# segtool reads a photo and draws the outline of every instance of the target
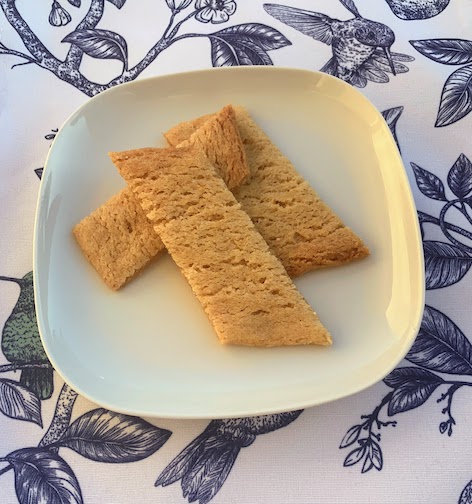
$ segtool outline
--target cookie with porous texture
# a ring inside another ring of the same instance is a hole
[[[144,268],[164,251],[164,246],[136,200],[128,189],[124,189],[84,219],[74,227],[73,233],[84,254],[108,286],[116,291],[139,274]],[[183,146],[196,143],[214,165],[231,190],[245,181],[249,174],[245,151],[235,121],[234,109],[228,105],[218,113],[199,122],[198,127],[185,131],[191,135],[181,142]]]
[[[191,120],[180,123],[164,134],[164,136],[168,142],[172,146],[176,146],[190,138],[190,136],[196,132],[204,123],[214,116],[214,114],[208,114]],[[234,108],[233,111],[234,114]]]
[[[125,188],[80,222],[73,229],[73,233],[85,256],[94,267],[108,287],[116,291],[143,270],[152,260],[157,258],[165,249],[163,243],[150,224],[142,209],[129,189]]]
[[[214,116],[209,115],[205,116],[195,123],[195,128],[188,139],[178,143],[177,147],[183,147],[193,144],[199,147],[213,165],[230,190],[235,189],[248,179],[250,171],[248,165],[246,153],[236,122],[236,116],[234,108],[229,104]]]
[[[291,277],[295,277],[311,270],[323,267],[340,265],[369,256],[369,250],[362,241],[319,197],[302,176],[298,174],[293,165],[272,142],[243,107],[234,107],[239,131],[245,147],[251,175],[249,181],[234,191],[236,197],[272,250],[281,261]],[[192,122],[176,126],[164,135],[172,146],[183,141],[192,130]],[[199,124],[200,118],[195,120],[194,128]]]
[[[111,159],[128,184],[174,260],[189,283],[212,323],[221,343],[264,347],[307,344],[330,345],[332,338],[315,313],[298,291],[280,262],[271,252],[267,244],[208,159],[201,152],[196,145],[183,148],[141,149],[110,154]]]

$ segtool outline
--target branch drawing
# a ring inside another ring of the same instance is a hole
[[[108,29],[97,28],[111,3],[120,10],[127,0],[91,0],[88,11],[76,27],[61,42],[71,44],[64,60],[58,58],[48,49],[22,17],[15,4],[15,0],[0,0],[0,6],[6,19],[21,39],[29,54],[8,48],[0,41],[0,54],[13,56],[26,60],[22,64],[34,64],[53,73],[56,77],[73,86],[88,96],[93,96],[113,86],[135,80],[164,51],[180,40],[191,38],[205,38],[210,41],[212,66],[262,65],[273,65],[268,52],[290,45],[290,41],[274,28],[258,23],[249,23],[232,26],[212,33],[179,33],[187,21],[194,18],[200,23],[214,25],[227,22],[237,9],[236,0],[195,0],[165,0],[170,12],[168,24],[162,35],[147,52],[142,59],[133,66],[129,66],[127,41],[120,34]],[[100,84],[85,77],[80,70],[84,56],[105,60],[109,59],[120,60],[123,64],[122,72],[105,84]],[[68,25],[74,18],[58,1],[54,0],[49,18],[50,25],[54,27]],[[68,2],[75,7],[80,5],[80,0],[76,0]]]
[[[51,445],[60,439],[69,426],[71,416],[73,407],[78,394],[68,385],[64,384],[61,390],[57,401],[53,418],[47,432],[45,433],[38,446],[41,447]],[[54,451],[58,451],[57,447]]]
[[[44,501],[53,504],[66,502],[76,504],[83,504],[83,499],[79,483],[72,468],[59,453],[60,448],[69,448],[86,458],[97,462],[116,463],[127,463],[141,460],[150,456],[163,446],[170,436],[172,432],[157,427],[139,418],[112,412],[102,408],[92,410],[82,415],[71,424],[72,411],[78,394],[65,383],[58,397],[53,418],[46,432],[37,446],[19,449],[0,458],[0,463],[8,464],[0,470],[0,476],[10,470],[14,471],[16,492],[19,503]],[[0,383],[1,395],[3,383]],[[39,409],[39,400],[36,405]]]
[[[380,430],[385,427],[397,425],[397,421],[385,421],[380,419],[381,412],[386,408],[389,417],[417,408],[424,404],[439,386],[448,386],[448,390],[437,399],[437,404],[446,401],[446,405],[441,411],[447,418],[439,423],[439,430],[441,434],[447,433],[450,437],[453,432],[453,427],[456,423],[451,411],[454,394],[462,387],[472,387],[472,382],[459,380],[444,380],[437,374],[418,367],[400,367],[393,371],[383,382],[394,390],[385,395],[380,403],[371,414],[361,416],[362,423],[354,425],[346,433],[340,445],[340,450],[357,444],[356,448],[349,452],[344,461],[344,466],[347,467],[362,463],[361,473],[367,472],[374,468],[380,472],[383,467],[383,455],[380,445],[381,437]]]
[[[440,388],[446,388],[435,401],[443,405],[440,413],[446,417],[439,422],[439,433],[452,436],[456,421],[452,412],[453,400],[458,390],[472,387],[472,381],[462,379],[472,377],[472,344],[458,326],[442,312],[427,305],[418,335],[406,358],[413,366],[398,367],[384,379],[384,383],[391,388],[371,414],[361,416],[362,422],[351,427],[345,435],[340,445],[341,450],[356,445],[345,458],[344,466],[351,466],[362,463],[362,473],[375,469],[382,470],[384,462],[381,446],[380,429],[389,425],[395,426],[397,421],[383,421],[378,417],[384,412],[390,417],[419,408]],[[461,153],[447,174],[447,185],[432,172],[412,163],[411,165],[418,189],[426,197],[442,204],[438,217],[419,211],[418,214],[424,247],[426,290],[447,288],[463,280],[472,266],[472,224],[472,162]],[[428,231],[426,225],[438,228],[444,236],[444,240],[425,239]],[[471,481],[464,489],[459,500],[459,504],[471,503],[472,487]],[[453,224],[445,219],[454,212],[461,217],[465,227]]]

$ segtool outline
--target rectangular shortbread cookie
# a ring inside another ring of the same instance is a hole
[[[212,323],[221,343],[264,347],[308,344],[331,345],[331,337],[314,312],[298,291],[278,259],[272,254],[263,238],[209,161],[194,144],[185,148],[143,149],[110,154],[111,158],[142,207],[167,249],[189,283]]]
[[[369,251],[362,241],[319,197],[302,176],[298,174],[293,165],[272,142],[244,108],[234,107],[238,128],[245,147],[251,175],[248,182],[234,191],[234,195],[275,254],[281,261],[291,277],[295,277],[307,272],[321,267],[341,265],[357,259],[361,259],[369,255]],[[179,124],[164,135],[172,146],[180,143],[191,135],[203,120],[209,117],[205,116],[192,121]]]

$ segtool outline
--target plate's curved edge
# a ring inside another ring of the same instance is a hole
[[[393,136],[379,111],[368,98],[347,83],[333,76],[318,72],[294,68],[276,67],[233,67],[191,71],[144,78],[111,88],[93,97],[77,108],[64,122],[60,128],[47,155],[38,195],[35,217],[33,243],[33,279],[35,307],[39,333],[46,353],[55,370],[59,373],[66,383],[78,393],[89,400],[111,410],[132,415],[161,418],[192,419],[230,418],[274,414],[307,408],[329,403],[361,392],[382,380],[386,376],[399,364],[411,347],[420,328],[425,303],[424,262],[420,229],[412,191],[405,168]],[[411,213],[414,217],[416,242],[415,246],[418,277],[418,300],[415,325],[411,327],[407,340],[402,352],[389,368],[356,388],[349,391],[318,400],[309,400],[294,402],[279,408],[263,408],[256,411],[246,411],[242,409],[223,413],[215,411],[202,414],[187,414],[141,409],[128,409],[97,398],[70,380],[55,358],[54,352],[47,337],[42,315],[41,290],[38,274],[37,259],[41,220],[45,211],[42,201],[46,198],[47,187],[50,182],[48,163],[55,144],[61,137],[65,128],[79,115],[97,100],[131,86],[147,85],[151,81],[157,82],[168,79],[185,78],[190,76],[210,74],[215,72],[224,73],[289,73],[316,77],[334,81],[362,99],[367,106],[378,115],[385,124],[385,128],[396,151],[397,161],[403,167],[402,184],[407,192]]]

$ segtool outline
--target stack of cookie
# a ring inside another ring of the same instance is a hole
[[[84,254],[110,288],[117,290],[141,272],[166,249],[179,267],[201,303],[222,343],[264,347],[308,344],[331,345],[331,335],[297,289],[290,278],[321,267],[340,265],[366,256],[370,253],[359,237],[334,214],[252,119],[244,108],[228,106],[217,113],[178,125],[164,135],[172,147],[140,149],[110,154],[111,159],[127,183],[127,187],[75,226],[73,232]]]

